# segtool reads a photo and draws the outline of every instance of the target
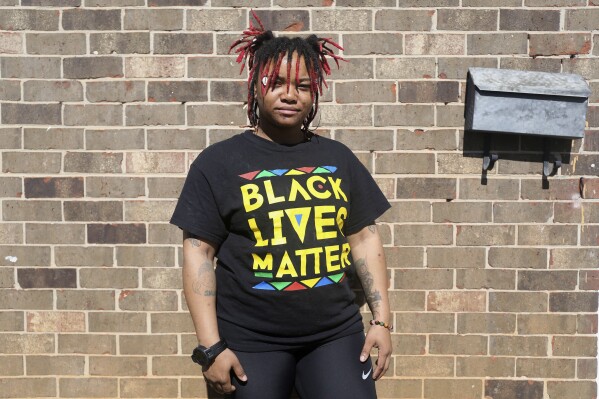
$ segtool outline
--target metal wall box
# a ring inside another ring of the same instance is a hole
[[[584,133],[588,100],[591,91],[587,83],[581,76],[573,74],[537,72],[480,68],[470,68],[468,72],[466,96],[465,129],[475,131],[507,133],[565,138],[582,138]]]

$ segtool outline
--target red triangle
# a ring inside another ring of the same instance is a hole
[[[287,287],[286,287],[284,291],[288,291],[303,290],[307,289],[306,287],[297,282],[294,282],[294,283]]]
[[[317,168],[315,167],[301,167],[299,168],[295,168],[298,170],[302,171],[306,173],[310,173],[315,169]]]
[[[250,172],[240,175],[239,176],[248,180],[253,180],[254,177],[260,172],[261,172],[259,169],[258,171]]]

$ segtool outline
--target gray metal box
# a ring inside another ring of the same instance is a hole
[[[521,71],[486,68],[470,68],[468,72],[466,96],[465,130],[522,134],[566,138],[582,138],[584,134],[588,98],[591,92],[587,83],[581,76],[573,74]]]

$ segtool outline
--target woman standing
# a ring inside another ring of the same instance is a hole
[[[248,117],[253,128],[204,150],[192,164],[171,222],[183,229],[183,279],[184,291],[199,343],[192,358],[201,365],[205,379],[217,392],[230,394],[237,399],[287,399],[294,386],[302,399],[325,399],[376,398],[374,380],[379,379],[388,368],[391,354],[390,321],[386,268],[382,245],[374,221],[390,207],[368,172],[348,148],[339,143],[316,135],[308,129],[318,110],[318,101],[325,75],[331,73],[326,57],[339,60],[330,47],[337,44],[313,35],[307,38],[275,37],[261,26],[251,26],[233,46],[239,54],[238,61],[248,66]],[[360,281],[373,317],[365,338],[361,316],[346,278],[347,272],[353,266]],[[378,359],[373,368],[369,355],[373,347],[378,348]],[[216,270],[212,263],[216,256],[218,260]]]

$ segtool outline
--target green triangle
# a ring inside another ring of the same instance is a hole
[[[269,283],[279,290],[282,290],[291,284],[291,282],[271,282]]]
[[[341,280],[345,273],[343,271],[342,273],[326,276],[330,279],[337,283]]]
[[[265,177],[269,177],[276,176],[275,174],[269,171],[265,170],[261,171],[255,178],[256,179]]]
[[[331,172],[330,170],[320,167],[319,167],[312,172],[314,174],[326,173],[330,174]]]

